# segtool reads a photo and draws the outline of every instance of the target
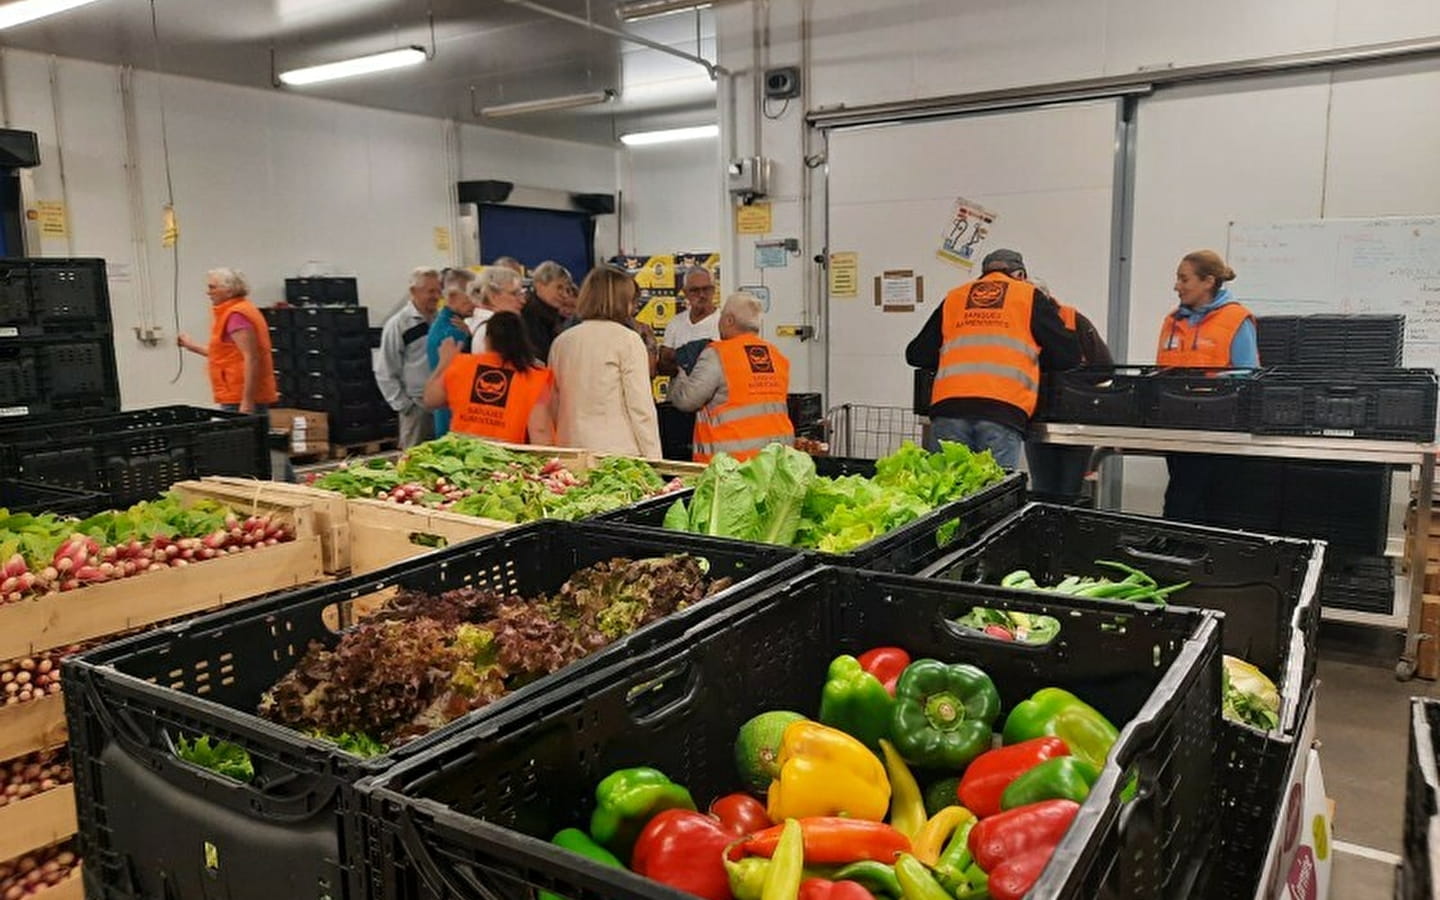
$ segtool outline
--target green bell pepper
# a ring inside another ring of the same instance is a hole
[[[646,766],[615,771],[601,781],[595,790],[596,808],[591,817],[590,832],[594,840],[623,860],[629,858],[639,835],[651,818],[667,809],[680,808],[692,811],[696,808],[688,789],[674,783],[660,771]]]
[[[829,667],[821,698],[819,717],[821,723],[845,732],[858,739],[874,750],[878,750],[880,740],[889,736],[894,700],[879,679],[863,669],[857,658],[846,654],[834,659]]]
[[[556,834],[552,839],[553,844],[597,863],[619,869],[627,868],[619,859],[597,843],[585,832],[575,828],[566,828]],[[540,900],[562,900],[560,896],[543,890],[538,896]]]
[[[1023,773],[1006,787],[1001,797],[1000,805],[1003,810],[1054,799],[1068,799],[1082,804],[1100,775],[1099,769],[1088,762],[1076,756],[1064,756],[1045,761]]]
[[[1000,697],[990,677],[976,667],[965,664],[951,664],[928,659],[915,661],[901,674],[896,686],[896,700],[892,718],[892,741],[903,757],[913,765],[958,771],[991,746],[992,726],[1000,711]]]
[[[1068,691],[1058,688],[1045,688],[1036,692],[1030,699],[1017,704],[1006,720],[1003,733],[1004,743],[1008,745],[1044,736],[1055,736],[1064,740],[1071,753],[1098,769],[1102,768],[1111,749],[1118,738],[1118,731],[1103,715]]]

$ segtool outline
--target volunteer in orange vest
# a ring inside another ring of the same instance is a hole
[[[1180,304],[1161,324],[1156,364],[1163,367],[1252,368],[1260,366],[1256,326],[1252,314],[1234,299],[1224,285],[1235,278],[1235,272],[1212,249],[1188,253],[1178,264],[1174,288]],[[1206,498],[1213,488],[1225,488],[1224,457],[1206,454],[1172,454],[1167,457],[1170,478],[1165,497],[1164,516],[1169,519],[1202,522],[1207,519]]]
[[[536,361],[536,353],[519,314],[499,311],[486,322],[484,353],[464,353],[459,343],[451,337],[440,344],[438,365],[425,386],[423,400],[429,410],[449,409],[450,431],[503,442],[548,444],[553,441],[553,422],[550,405],[553,380],[551,371]]]
[[[937,370],[931,397],[928,449],[937,450],[940,440],[961,443],[976,452],[990,451],[1002,468],[1017,469],[1026,431],[1037,404],[1041,370],[1072,368],[1081,361],[1075,334],[1066,329],[1054,300],[1028,282],[1024,259],[1018,251],[998,248],[983,259],[981,277],[952,290],[906,350],[906,362],[913,367]]]
[[[248,286],[242,273],[230,268],[218,268],[207,273],[207,293],[212,304],[212,327],[208,345],[200,345],[185,334],[177,336],[177,343],[183,348],[208,358],[208,368],[215,402],[223,409],[245,413],[263,412],[279,399],[276,383],[268,324],[259,310],[248,298]]]
[[[772,443],[794,445],[794,430],[788,414],[789,362],[776,347],[760,337],[763,307],[753,295],[741,292],[728,296],[721,310],[718,325],[720,340],[710,344],[699,356],[691,372],[676,374],[669,386],[668,401],[679,410],[697,412],[694,434],[694,460],[707,463],[720,451],[744,462]]]
[[[1038,498],[1051,502],[1071,504],[1079,501],[1083,492],[1085,476],[1090,469],[1093,447],[1081,445],[1066,445],[1027,440],[1025,447],[1030,492]],[[1112,354],[1093,323],[1075,308],[1056,299],[1042,280],[1032,278],[1032,283],[1056,300],[1062,322],[1068,330],[1077,336],[1082,366],[1100,368],[1114,367]]]

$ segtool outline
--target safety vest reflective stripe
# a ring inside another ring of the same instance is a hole
[[[996,347],[1023,353],[1029,360],[1037,362],[1040,354],[1024,342],[1015,338],[1003,335],[970,334],[958,336],[943,344],[940,351],[942,356],[946,353],[964,347]]]
[[[776,403],[757,403],[740,406],[732,406],[714,415],[709,414],[708,408],[703,408],[697,413],[697,417],[702,419],[712,425],[721,425],[762,415],[783,415],[788,416],[788,409],[786,404]]]
[[[987,375],[1013,379],[1032,392],[1038,389],[1036,381],[1025,371],[1017,367],[994,363],[959,363],[942,366],[937,372],[936,381],[950,377],[968,375]]]
[[[723,452],[733,456],[740,453],[763,450],[767,446],[774,443],[778,443],[787,446],[793,446],[795,440],[791,434],[777,437],[742,440],[721,441],[710,443],[696,443],[693,448],[697,454],[703,454],[710,456]]]

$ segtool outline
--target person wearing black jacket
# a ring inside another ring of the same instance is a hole
[[[537,352],[537,358],[543,363],[548,363],[550,349],[556,337],[560,334],[575,311],[575,292],[573,278],[566,268],[554,261],[544,261],[534,270],[530,295],[521,313],[527,333]]]
[[[1002,468],[1017,469],[1025,435],[1038,398],[1038,384],[1041,370],[1074,368],[1081,359],[1076,335],[1065,327],[1055,300],[1029,283],[1023,257],[1016,250],[1000,249],[988,254],[982,262],[982,277],[952,290],[906,349],[906,362],[914,368],[937,370],[930,408],[931,428],[927,443],[933,451],[941,440],[960,442],[977,452],[990,450]]]

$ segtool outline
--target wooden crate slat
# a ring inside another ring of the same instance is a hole
[[[0,860],[7,860],[58,842],[75,834],[78,829],[73,784],[65,784],[51,790],[0,807]]]
[[[63,695],[53,694],[41,699],[0,707],[0,760],[8,760],[36,751],[58,746],[66,741],[66,728]]]

